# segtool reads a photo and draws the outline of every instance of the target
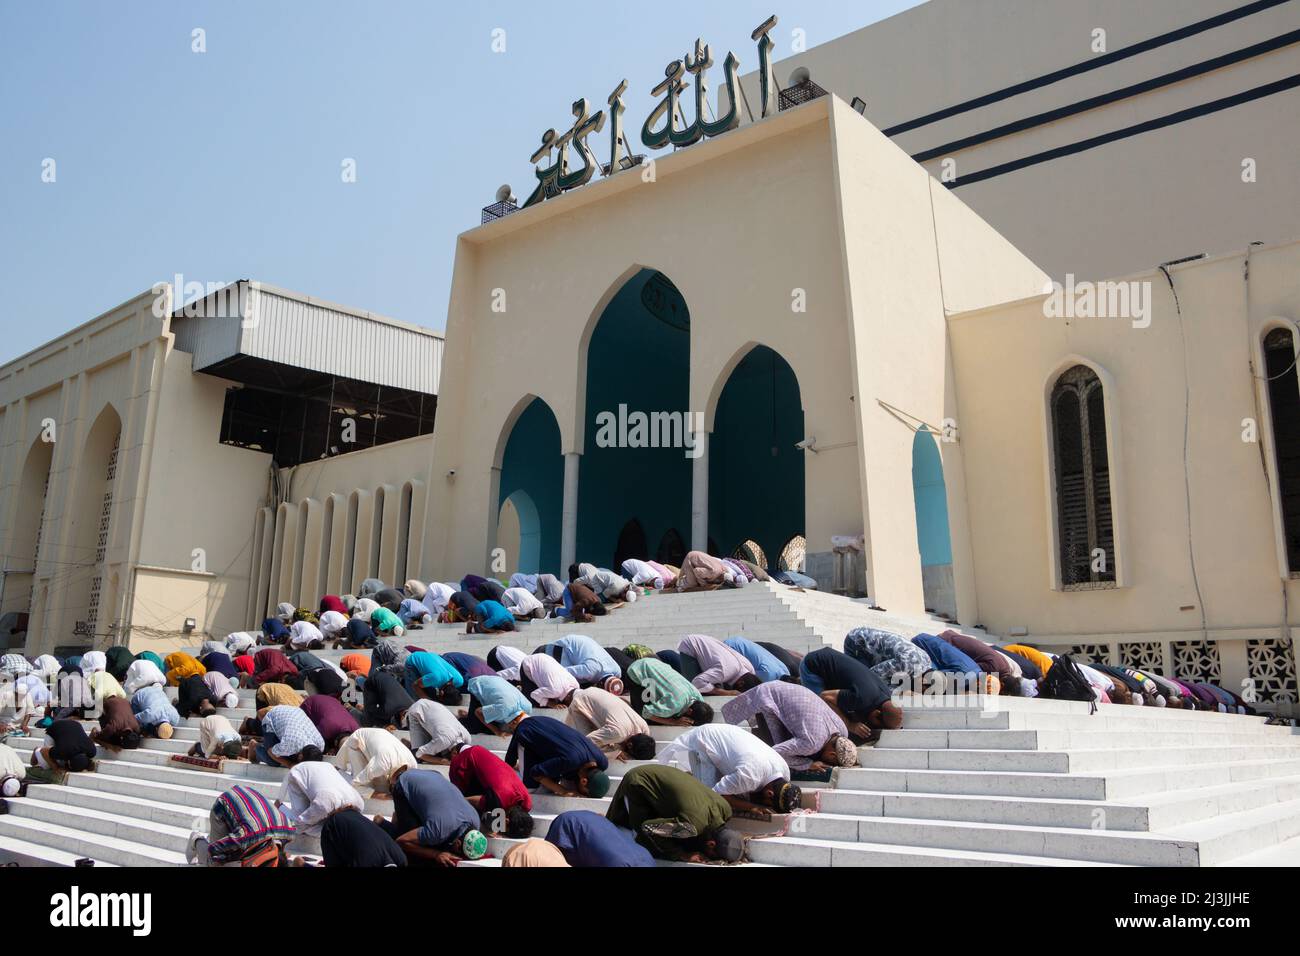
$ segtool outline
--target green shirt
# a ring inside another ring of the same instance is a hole
[[[401,618],[386,608],[381,607],[374,610],[371,615],[370,622],[377,632],[390,632],[394,629],[402,626]]]
[[[643,714],[658,718],[673,718],[683,713],[692,703],[703,699],[699,691],[685,678],[664,662],[655,657],[637,659],[628,668],[628,676],[640,689]],[[633,687],[631,693],[639,693]]]
[[[669,765],[649,764],[639,766],[625,774],[612,800],[607,819],[619,826],[633,830],[638,842],[656,856],[673,858],[698,848],[699,839],[714,835],[731,817],[731,808],[725,799],[690,774]]]

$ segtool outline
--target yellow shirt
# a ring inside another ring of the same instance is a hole
[[[202,676],[206,673],[206,669],[197,659],[183,652],[177,652],[167,656],[164,663],[167,670],[166,674],[168,685],[177,686],[182,679],[191,676]]]
[[[1027,658],[1037,665],[1045,677],[1053,664],[1053,659],[1037,649],[1025,645],[1013,644],[1006,645],[1006,649]]]
[[[259,710],[274,706],[285,705],[296,707],[301,707],[302,698],[298,691],[282,683],[267,683],[258,688],[256,696],[256,702]]]

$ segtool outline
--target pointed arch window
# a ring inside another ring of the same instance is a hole
[[[1116,581],[1114,536],[1103,387],[1096,373],[1085,365],[1075,365],[1059,377],[1051,393],[1051,417],[1054,446],[1058,548],[1061,584],[1064,590],[1113,587]]]
[[[1291,330],[1277,327],[1266,335],[1263,344],[1268,395],[1281,518],[1289,573],[1294,576],[1300,573],[1300,385],[1297,380],[1295,348]]]

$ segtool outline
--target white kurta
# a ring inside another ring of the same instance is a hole
[[[538,687],[530,695],[534,703],[545,706],[552,702],[561,700],[580,687],[577,679],[549,654],[540,653],[527,656],[520,664],[521,676],[526,676]]]
[[[775,779],[790,780],[791,772],[787,763],[776,751],[745,728],[729,724],[715,723],[694,728],[676,737],[657,757],[658,762],[681,765],[717,793],[738,796],[749,795]]]
[[[349,807],[358,811],[364,811],[364,801],[359,793],[332,764],[319,761],[310,761],[297,764],[285,777],[282,786],[282,802],[298,830],[311,836],[319,836],[322,824],[333,812]]]
[[[388,779],[393,770],[402,767],[413,768],[416,764],[413,754],[395,735],[382,728],[359,728],[346,738],[338,752],[356,785],[370,787],[386,791]]]

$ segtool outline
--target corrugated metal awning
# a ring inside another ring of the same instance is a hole
[[[177,348],[194,355],[194,371],[227,369],[250,364],[237,359],[260,360],[357,381],[437,395],[444,344],[443,336],[431,330],[316,299],[250,280],[241,280],[182,307],[173,315],[171,326]]]

